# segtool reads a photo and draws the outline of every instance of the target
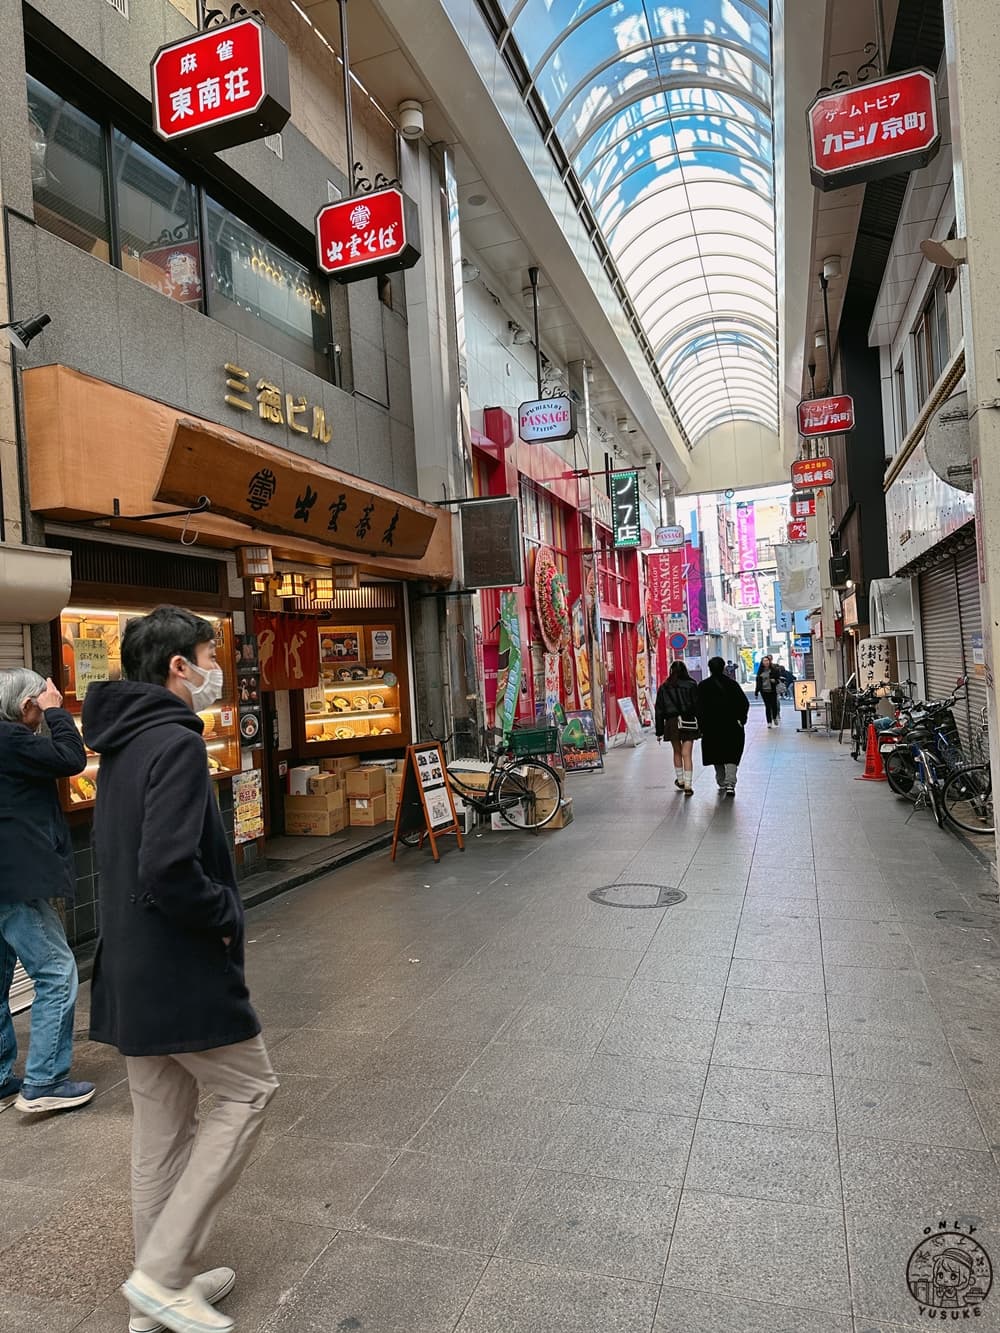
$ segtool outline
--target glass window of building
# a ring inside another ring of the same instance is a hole
[[[203,290],[196,190],[189,182],[116,129],[113,135],[113,157],[118,220],[118,245],[121,269],[172,299],[197,308],[202,306]]]
[[[35,221],[44,229],[107,262],[111,258],[107,198],[106,159],[103,132],[100,124],[29,76],[27,80],[28,98],[29,139]]]
[[[209,197],[206,202],[208,236],[207,253],[210,315],[244,335],[325,378],[330,378],[328,294],[314,274]]]

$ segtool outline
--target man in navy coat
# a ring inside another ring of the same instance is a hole
[[[84,746],[71,715],[61,708],[62,698],[53,682],[27,669],[0,670],[0,1111],[14,1103],[19,1111],[33,1114],[74,1109],[88,1103],[96,1093],[93,1083],[70,1080],[74,1015],[78,984],[76,963],[52,899],[72,900],[76,884],[70,836],[59,804],[56,779],[78,775],[87,763]],[[23,1082],[12,1074],[18,1048],[8,999],[17,956],[34,984],[30,1043]],[[38,733],[44,717],[49,736]]]
[[[162,607],[129,623],[121,640],[123,680],[90,686],[83,711],[86,744],[101,754],[95,821],[101,926],[92,984],[91,1038],[115,1046],[125,1055],[134,1115],[132,1191],[136,1268],[122,1289],[132,1308],[130,1333],[152,1333],[162,1327],[182,1333],[229,1333],[234,1321],[212,1307],[236,1282],[229,1267],[199,1273],[199,1261],[219,1209],[247,1163],[262,1127],[264,1110],[277,1087],[244,978],[244,917],[228,843],[209,773],[199,716],[220,698],[223,682],[211,623],[177,607]],[[198,1116],[199,1101],[213,1095],[212,1108]]]

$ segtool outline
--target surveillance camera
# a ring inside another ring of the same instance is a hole
[[[418,139],[424,134],[424,119],[422,105],[418,100],[403,100],[398,106],[397,115],[399,130],[403,137],[409,139]]]

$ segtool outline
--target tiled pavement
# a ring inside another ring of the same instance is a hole
[[[1000,918],[990,877],[959,843],[877,785],[854,781],[860,770],[833,741],[794,734],[794,713],[770,733],[755,709],[736,802],[722,802],[702,769],[692,801],[674,792],[668,756],[653,743],[611,755],[605,773],[571,779],[577,822],[555,835],[487,834],[434,866],[426,854],[406,852],[395,867],[381,854],[251,912],[250,979],[282,1084],[258,1153],[219,1223],[207,1261],[236,1264],[240,1283],[227,1305],[243,1333],[668,1333],[866,1333],[919,1328],[927,1322],[906,1286],[907,1261],[928,1227],[961,1222],[1000,1263]],[[129,1266],[127,1185],[129,1102],[117,1056],[82,1043],[77,1072],[98,1078],[102,1094],[89,1110],[41,1124],[0,1117],[0,1328],[6,1333],[124,1333],[119,1285]],[[619,881],[679,886],[688,897],[671,909],[622,910],[592,903],[587,891]],[[993,1290],[974,1319],[977,1329],[1000,1329],[1000,1291]]]

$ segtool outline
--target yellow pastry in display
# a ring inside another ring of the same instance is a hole
[[[373,710],[376,710],[384,707],[385,701],[383,696],[379,694],[372,694],[368,699],[368,707]]]
[[[342,725],[335,728],[333,739],[344,740],[353,738],[355,734],[353,727]]]
[[[351,701],[343,695],[335,695],[332,700],[332,704],[335,711],[344,712],[351,711],[352,707]]]

